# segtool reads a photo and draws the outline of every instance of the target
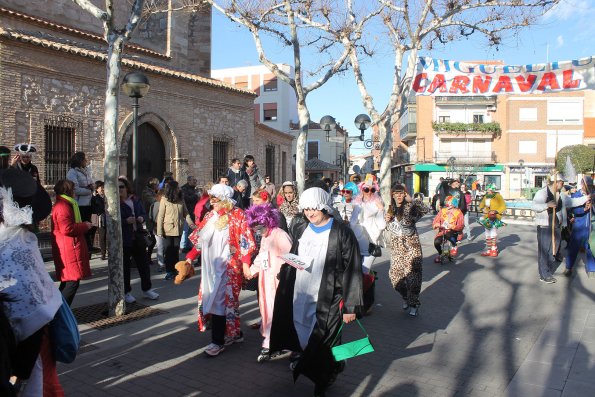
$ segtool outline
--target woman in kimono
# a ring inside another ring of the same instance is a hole
[[[251,206],[246,212],[247,221],[254,234],[261,237],[258,254],[249,268],[244,270],[247,279],[258,276],[258,301],[262,320],[260,329],[264,340],[257,361],[261,362],[270,359],[270,336],[275,296],[278,283],[278,275],[283,261],[279,256],[289,252],[292,244],[290,236],[279,227],[280,212],[269,203]]]
[[[297,359],[292,365],[294,380],[302,373],[315,383],[315,396],[324,396],[326,388],[331,384],[344,367],[344,362],[336,362],[331,351],[334,340],[343,321],[347,323],[353,321],[362,309],[362,281],[361,258],[356,238],[350,228],[342,222],[333,220],[330,195],[323,189],[314,187],[306,190],[300,197],[300,210],[304,211],[305,221],[294,225],[294,239],[291,253],[297,255],[304,264],[301,270],[286,263],[281,268],[275,302],[271,338],[270,351],[278,351],[288,349],[300,355],[294,355]]]
[[[394,184],[391,190],[391,205],[386,216],[387,227],[390,237],[388,243],[391,249],[391,255],[389,275],[393,288],[400,294],[404,301],[402,306],[403,310],[409,310],[410,316],[417,316],[420,303],[419,298],[422,282],[423,252],[415,224],[430,209],[423,204],[422,200],[417,199],[413,200],[407,192],[404,185]]]
[[[199,330],[203,332],[207,330],[207,320],[210,316],[212,331],[212,343],[207,346],[205,350],[206,354],[213,357],[218,355],[229,345],[243,341],[243,336],[240,328],[239,295],[243,279],[242,270],[249,266],[252,252],[255,248],[254,240],[246,222],[243,210],[234,207],[234,202],[231,198],[234,193],[232,188],[223,184],[216,184],[208,192],[212,209],[199,224],[197,229],[200,236],[201,256],[201,281],[198,298],[198,318]]]

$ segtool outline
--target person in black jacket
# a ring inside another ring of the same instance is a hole
[[[456,179],[447,179],[443,181],[439,189],[440,208],[445,207],[445,201],[447,196],[452,196],[458,199],[458,207],[465,215],[467,212],[467,208],[466,201],[460,188],[461,184],[460,180],[455,178]]]
[[[351,229],[331,216],[330,195],[321,188],[306,189],[300,198],[300,208],[306,217],[305,222],[299,222],[294,227],[295,236],[291,253],[299,256],[305,263],[305,269],[300,270],[287,264],[283,264],[278,277],[279,283],[275,299],[270,349],[272,351],[290,350],[295,353],[292,365],[294,380],[302,373],[315,383],[315,396],[324,396],[326,389],[344,368],[344,361],[336,362],[332,354],[331,347],[340,343],[339,330],[343,322],[349,323],[362,313],[363,297],[361,258],[356,238]]]

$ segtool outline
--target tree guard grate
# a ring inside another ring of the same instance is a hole
[[[131,304],[126,304],[126,313],[121,316],[108,317],[108,307],[107,303],[102,303],[74,308],[72,310],[79,324],[84,324],[96,329],[102,330],[145,318],[151,317],[166,313],[166,311],[148,306],[136,302]]]

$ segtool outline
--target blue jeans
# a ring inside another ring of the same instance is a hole
[[[189,227],[187,223],[185,221],[183,224],[183,232],[181,237],[181,241],[180,245],[181,249],[184,249],[188,250],[192,248],[192,244],[189,239],[189,235],[191,232]]]

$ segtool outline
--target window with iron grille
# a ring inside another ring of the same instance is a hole
[[[275,150],[274,146],[267,146],[265,152],[266,162],[265,167],[266,165],[266,175],[270,176],[270,181],[274,183],[275,181]]]
[[[75,151],[75,136],[77,131],[82,132],[82,122],[67,116],[57,116],[48,118],[44,120],[44,128],[45,150],[44,154],[45,172],[45,184],[51,185],[62,179],[66,179],[66,174],[69,168],[69,162],[70,158]]]
[[[319,156],[319,150],[318,141],[310,141],[308,142],[307,143],[307,160],[320,157]]]
[[[213,181],[216,182],[218,181],[219,177],[227,174],[228,164],[228,146],[229,146],[227,141],[213,141]]]

